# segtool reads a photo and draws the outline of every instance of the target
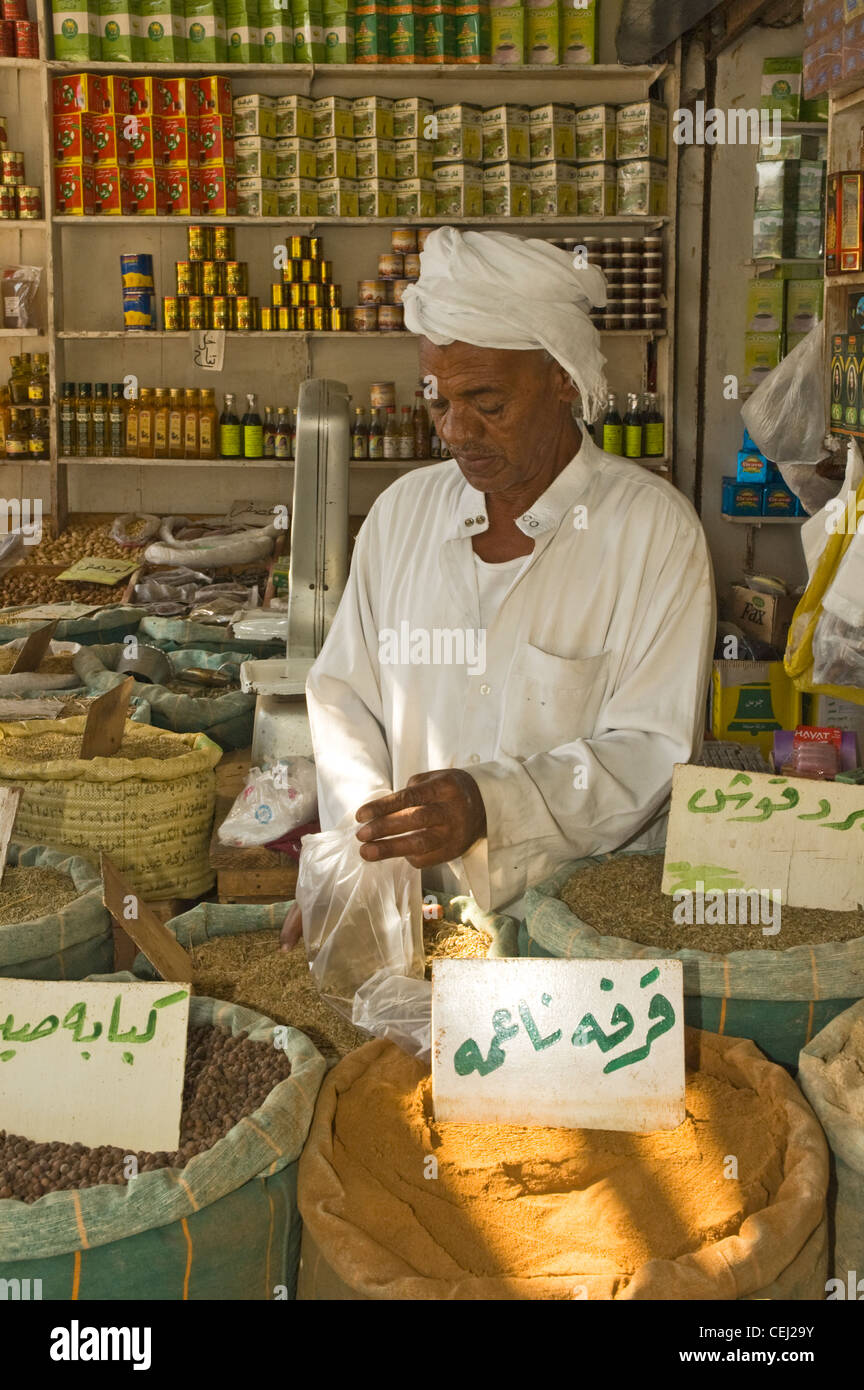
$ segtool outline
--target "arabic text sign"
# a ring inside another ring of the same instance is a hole
[[[192,336],[193,364],[200,369],[221,372],[223,367],[225,344],[225,332],[220,330],[195,331]]]
[[[680,891],[780,890],[782,905],[852,911],[861,901],[864,888],[864,786],[678,764],[674,773],[662,891],[671,895]]]
[[[178,1147],[189,1006],[189,987],[166,983],[105,983],[0,979],[0,1114],[4,1130],[41,1142],[64,1141],[96,1146],[110,1143],[134,1151],[174,1150]]]
[[[675,1127],[685,1119],[684,1080],[683,970],[679,961],[507,960],[437,960],[433,964],[432,1069],[434,1114],[437,1120],[648,1132]]]

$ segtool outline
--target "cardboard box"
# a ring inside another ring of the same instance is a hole
[[[767,212],[754,214],[753,225],[753,256],[757,259],[780,259],[794,256],[795,246],[795,224],[779,210]]]
[[[748,283],[746,318],[746,331],[756,333],[781,333],[784,329],[785,285],[783,281],[755,278]]]
[[[434,163],[430,141],[408,139],[393,141],[395,170],[394,177],[399,180],[408,179],[432,179],[434,174]]]
[[[736,483],[764,484],[768,482],[773,466],[757,449],[745,447],[738,451],[737,460]]]
[[[353,104],[352,99],[339,97],[322,97],[313,102],[314,136],[315,140],[334,138],[354,139],[354,127]]]
[[[783,355],[783,333],[746,333],[745,338],[745,364],[744,379],[746,384],[756,386],[779,364]]]
[[[620,106],[617,111],[617,157],[619,161],[632,160],[666,160],[668,147],[668,114],[666,108],[659,102],[648,100]]]
[[[354,16],[347,10],[330,16],[325,16],[322,28],[323,34],[324,63],[351,64],[355,61],[355,39]]]
[[[452,163],[435,165],[434,177],[436,200],[436,216],[453,217],[483,216],[483,171],[480,166],[460,161]]]
[[[577,212],[579,216],[613,216],[617,214],[618,206],[618,175],[615,163],[602,163],[579,165],[577,171]]]
[[[53,110],[55,114],[82,112],[97,114],[107,114],[111,110],[110,89],[106,79],[99,75],[83,74],[71,74],[52,78],[52,98]]]
[[[394,139],[407,139],[434,138],[428,126],[433,113],[433,102],[426,98],[409,97],[395,99],[393,103]]]
[[[795,241],[795,258],[821,260],[823,249],[823,240],[824,226],[821,212],[799,212],[794,221]]]
[[[200,181],[197,171],[181,168],[168,169],[156,167],[156,197],[158,210],[164,215],[195,216],[200,215]]]
[[[388,140],[394,139],[394,101],[390,98],[375,96],[355,98],[351,104],[353,121],[353,138],[379,137]]]
[[[156,118],[151,116],[122,116],[115,118],[118,159],[119,164],[126,167],[139,166],[155,165],[155,149],[153,123]]]
[[[357,163],[354,140],[332,138],[316,140],[316,176],[319,180],[336,178],[354,180],[357,176]]]
[[[198,163],[200,167],[233,166],[235,158],[235,146],[233,116],[208,115],[198,118]]]
[[[798,601],[791,597],[761,593],[744,585],[732,584],[727,619],[748,634],[773,646],[785,647],[788,630]]]
[[[235,151],[234,168],[238,183],[238,201],[241,193],[240,180],[255,180],[265,182],[272,181],[274,198],[276,194],[275,182],[277,177],[277,140],[252,135],[235,139]],[[246,192],[250,191],[248,181]]]
[[[157,77],[153,79],[152,93],[153,109],[152,114],[158,116],[189,115],[190,98],[186,86],[186,79],[181,77],[165,78]]]
[[[278,179],[278,197],[279,215],[283,217],[313,217],[318,215],[317,185],[313,179],[298,178]]]
[[[54,183],[55,205],[58,215],[92,215],[96,212],[95,189],[95,172],[91,166],[79,164],[55,166],[54,171]]]
[[[559,9],[557,4],[540,8],[528,7],[526,17],[526,48],[527,62],[531,65],[558,65],[560,61],[560,28]]]
[[[62,164],[94,164],[94,153],[93,121],[97,119],[114,123],[111,117],[103,117],[97,118],[86,113],[74,112],[53,116],[53,138],[52,151],[55,165]],[[115,148],[114,162],[116,162],[116,141]]]
[[[789,280],[785,282],[786,300],[786,333],[806,335],[823,318],[824,286],[821,281],[809,280]],[[850,325],[850,331],[855,331],[856,325]]]
[[[152,118],[155,160],[156,166],[188,168],[192,163],[197,163],[197,121],[191,121],[184,114],[175,116],[157,116]],[[193,137],[190,144],[190,125],[193,129]]]
[[[636,160],[618,164],[618,214],[661,216],[667,213],[667,169],[665,164],[651,160]]]
[[[480,109],[465,103],[456,103],[445,107],[438,108],[435,113],[438,134],[435,141],[434,158],[437,163],[463,162],[469,164],[479,163],[482,159],[483,146],[482,117]]]
[[[412,180],[397,180],[395,186],[397,205],[397,217],[407,217],[434,218],[436,214],[436,185],[434,180],[410,179]]]
[[[119,178],[119,210],[125,215],[157,216],[156,179],[155,166],[148,167],[121,168]]]
[[[757,174],[756,209],[762,211],[780,209],[791,212],[821,211],[823,206],[824,186],[824,165],[820,160],[789,160],[757,161],[756,170]]]
[[[578,8],[574,6],[562,5],[561,12],[561,63],[567,66],[581,66],[595,63],[597,48],[597,0],[588,0],[587,5]]]
[[[292,179],[313,180],[317,178],[316,144],[314,140],[295,137],[285,137],[276,140],[277,166],[277,180]]]
[[[530,168],[506,162],[485,167],[483,177],[483,211],[485,216],[530,216],[532,211]]]
[[[278,186],[275,179],[250,177],[238,177],[237,184],[238,215],[270,217],[279,215],[279,195]]]
[[[617,157],[617,112],[614,106],[603,104],[576,110],[576,159],[580,162],[593,163],[598,162],[607,163],[614,162]]]
[[[781,482],[766,485],[763,496],[763,515],[767,517],[792,517],[796,515],[797,496]]]
[[[844,406],[845,384],[846,347],[848,340],[848,334],[833,334],[832,339],[830,370],[830,396],[829,413],[831,434],[845,434]]]
[[[397,216],[397,206],[395,186],[392,180],[378,177],[370,177],[357,180],[358,216],[393,217]]]
[[[745,516],[762,517],[764,485],[749,483],[739,483],[732,476],[725,476],[722,481],[722,514],[730,516]]]
[[[187,83],[186,90],[189,116],[196,117],[216,115],[229,117],[233,115],[233,105],[230,79],[217,76],[204,76],[186,79]]]
[[[200,169],[201,215],[220,216],[236,213],[237,207],[237,188],[236,177],[233,170],[220,167],[209,167]]]
[[[576,166],[553,161],[531,167],[532,215],[576,215],[578,202],[577,171]]]
[[[519,164],[530,162],[530,140],[527,108],[510,104],[488,108],[482,112],[482,156],[484,165],[496,164],[510,161]]]
[[[523,65],[526,61],[526,12],[524,8],[516,7],[505,9],[491,9],[490,14],[490,44],[491,60],[494,65]]]
[[[309,97],[294,95],[277,97],[276,105],[277,137],[298,137],[302,139],[313,139],[315,134],[314,123],[314,101]]]
[[[277,134],[276,98],[258,94],[250,94],[233,98],[233,112],[235,140],[247,136],[260,136],[270,139],[275,139]]]
[[[335,177],[326,179],[319,179],[317,184],[318,216],[355,217],[359,215],[357,181],[353,179]]]
[[[773,140],[760,142],[758,153],[758,161],[763,162],[775,160],[798,160],[825,161],[827,157],[827,134],[815,133],[801,133],[781,136],[775,147]]]
[[[713,737],[758,746],[767,758],[773,750],[773,736],[776,729],[795,729],[801,722],[802,697],[784,671],[782,662],[714,660],[712,676],[711,726]]]
[[[553,160],[571,161],[575,159],[576,149],[576,126],[573,108],[553,103],[538,107],[529,110],[529,132],[530,154],[532,164],[541,164]]]
[[[770,58],[764,59],[760,103],[762,110],[779,110],[782,119],[788,121],[799,121],[800,117],[803,81],[803,57]]]
[[[355,64],[372,64],[389,61],[389,11],[387,3],[358,3],[355,7],[354,34],[355,38]]]
[[[355,140],[356,172],[358,180],[393,180],[397,177],[396,170],[396,146],[393,140],[386,140],[375,137],[366,137]],[[427,153],[429,174],[408,172],[403,177],[431,177],[432,163],[431,153]]]

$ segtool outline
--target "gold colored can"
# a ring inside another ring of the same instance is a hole
[[[418,279],[421,273],[420,252],[404,254],[404,277],[412,281]]]
[[[187,260],[176,262],[175,270],[176,274],[176,295],[200,295],[202,283],[201,263]]]
[[[349,329],[348,315],[348,311],[341,307],[335,307],[330,309],[331,331],[345,331]]]
[[[0,167],[2,167],[2,181],[6,184],[20,185],[25,183],[24,158],[23,151],[3,150],[0,154]]]
[[[378,309],[378,331],[398,331],[404,328],[403,316],[403,309],[401,304],[381,305]]]
[[[183,327],[182,301],[177,296],[163,296],[163,324],[164,330],[170,332],[181,331]]]
[[[212,241],[213,227],[198,224],[188,226],[187,235],[188,259],[194,261],[203,261],[212,259]]]
[[[230,303],[228,297],[214,296],[212,300],[212,328],[219,330],[227,330],[231,328]]]
[[[294,325],[297,331],[310,331],[313,326],[313,310],[306,307],[301,307],[294,310]]]
[[[0,184],[0,219],[5,220],[12,220],[16,218],[17,212],[17,207],[14,187],[11,185]]]
[[[307,302],[307,286],[302,284],[292,284],[287,286],[288,294],[288,301],[292,307],[298,307],[305,306]]]
[[[42,218],[42,208],[41,191],[39,187],[21,184],[16,187],[16,193],[18,217],[22,220],[37,220]]]
[[[257,328],[256,301],[248,296],[237,296],[235,300],[236,320],[236,326],[238,330],[250,331]]]
[[[361,303],[351,310],[352,320],[351,324],[353,332],[368,332],[377,331],[378,325],[378,304]]]
[[[248,296],[248,267],[246,263],[237,261],[226,261],[225,266],[225,286],[226,294],[230,296]]]
[[[289,255],[292,259],[307,259],[312,256],[311,245],[312,238],[305,235],[299,235],[288,238],[287,244]],[[320,242],[320,238],[316,238],[316,241]]]
[[[417,228],[410,227],[394,227],[391,231],[391,243],[392,251],[398,253],[415,253],[417,249]]]
[[[216,260],[203,261],[202,280],[201,285],[204,296],[225,296],[225,272],[224,263]]]
[[[313,307],[323,307],[327,305],[326,286],[319,284],[311,284],[307,287],[307,303]]]
[[[299,272],[300,261],[296,259],[291,259],[286,262],[282,269],[282,283],[289,284],[299,281],[300,277],[300,270]]]
[[[279,331],[290,331],[294,329],[295,325],[295,311],[287,306],[280,306],[277,311]]]
[[[262,306],[260,313],[260,326],[263,331],[272,331],[274,327],[274,317],[278,317],[276,309],[269,306]]]
[[[323,247],[323,239],[318,236],[310,236],[308,239],[308,256],[313,259],[318,260],[322,259]]]
[[[213,258],[220,261],[234,261],[236,257],[235,230],[233,226],[220,225],[213,228]]]
[[[333,279],[333,264],[332,260],[321,260],[316,263],[319,269],[319,273],[317,277],[321,283],[331,283]]]
[[[201,330],[207,327],[205,306],[208,302],[202,297],[197,295],[188,297],[187,306],[188,326],[190,330]]]
[[[288,287],[282,283],[275,283],[271,285],[271,303],[273,307],[279,307],[285,305],[289,302],[287,292]]]
[[[341,307],[341,285],[331,284],[322,287],[326,292],[326,303],[332,308]]]
[[[312,317],[312,326],[315,331],[329,331],[331,327],[331,312],[329,308],[321,306],[322,307],[313,307],[311,311]]]
[[[308,284],[319,280],[319,268],[322,263],[314,261],[310,259],[301,259],[299,263],[299,276],[297,277],[301,283]]]

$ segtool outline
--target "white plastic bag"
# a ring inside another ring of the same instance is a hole
[[[310,969],[321,994],[339,1014],[378,1037],[389,1039],[408,1052],[428,1061],[431,1050],[431,986],[424,978],[420,873],[401,858],[368,862],[361,858],[355,818],[351,814],[335,829],[303,838],[296,896],[303,918],[303,936]]]
[[[230,812],[218,830],[219,843],[235,847],[248,847],[271,843],[298,826],[308,823],[317,815],[317,790],[315,766],[310,759],[299,757],[280,761],[265,769],[251,767],[244,788],[237,796]]]
[[[765,457],[776,464],[819,464],[826,452],[823,442],[827,427],[824,395],[823,326],[818,323],[800,344],[772,370],[741,409],[741,416],[750,435]]]

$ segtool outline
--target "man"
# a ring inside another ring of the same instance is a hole
[[[421,373],[432,390],[432,421],[454,458],[401,478],[376,500],[358,536],[348,584],[330,633],[308,679],[307,696],[318,776],[322,828],[356,812],[361,853],[368,861],[401,855],[423,871],[424,886],[472,894],[483,908],[511,907],[530,885],[570,858],[626,847],[661,845],[673,764],[689,760],[701,737],[715,621],[713,582],[703,533],[691,505],[663,479],[598,449],[573,412],[596,416],[605,395],[604,362],[589,310],[606,302],[603,276],[543,242],[442,228],[427,239],[420,280],[404,296],[406,326],[421,335]],[[286,920],[285,941],[296,941],[301,925],[296,907]]]

